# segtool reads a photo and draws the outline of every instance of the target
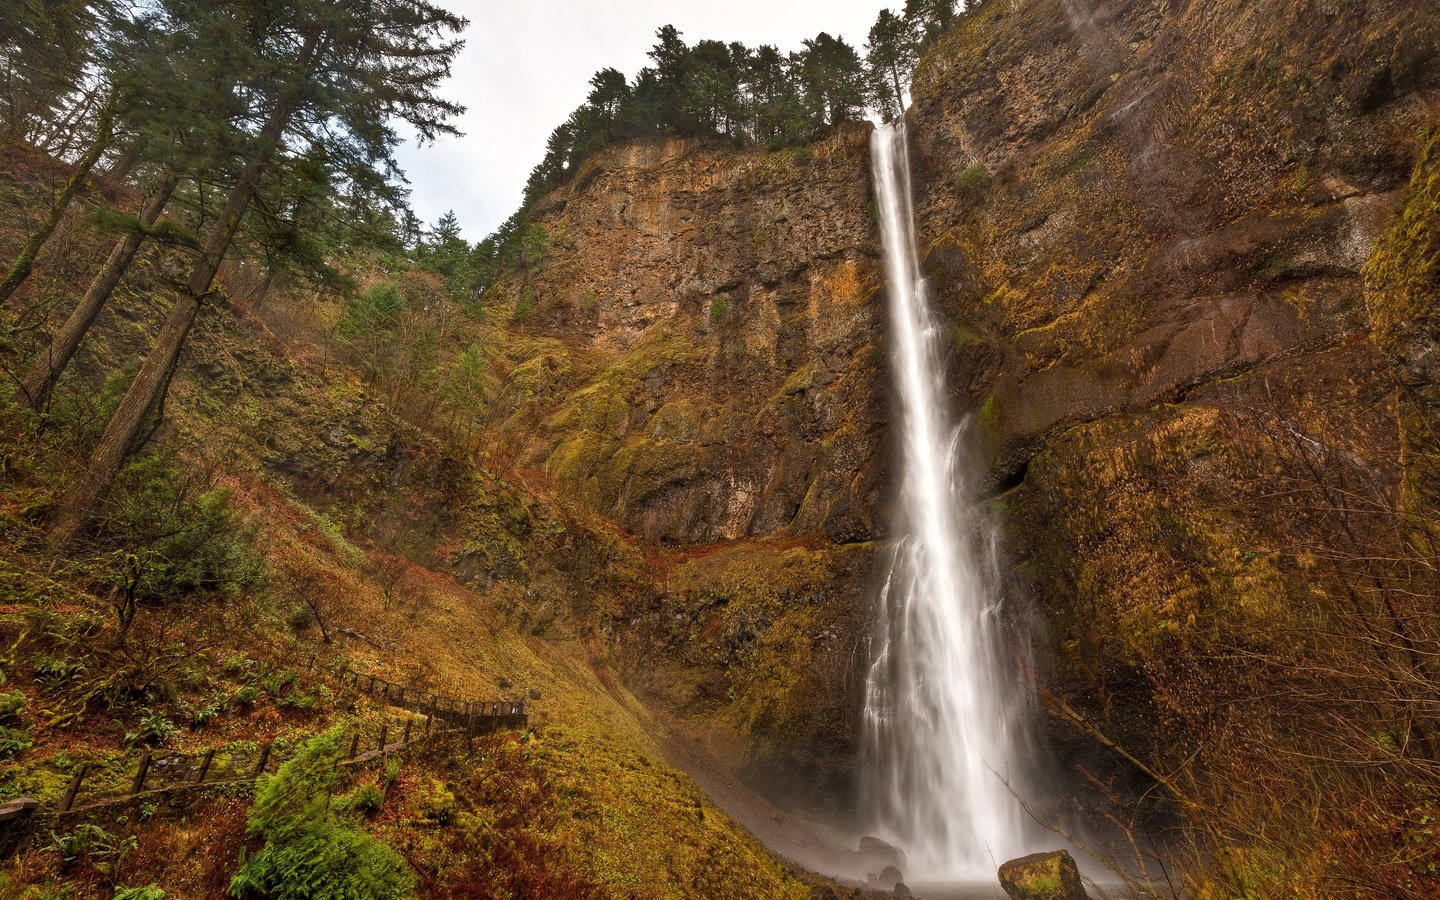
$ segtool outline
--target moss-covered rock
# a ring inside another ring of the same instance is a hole
[[[1087,900],[1088,896],[1084,889],[1075,860],[1066,849],[1034,854],[1005,862],[999,869],[1000,882],[1010,900]]]

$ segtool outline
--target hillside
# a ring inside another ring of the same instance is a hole
[[[319,817],[380,858],[392,847],[422,896],[822,897],[872,864],[851,849],[871,823],[861,797],[862,719],[876,603],[902,529],[887,279],[871,172],[871,123],[839,121],[812,140],[762,142],[655,128],[604,142],[535,183],[522,215],[527,245],[472,292],[454,289],[431,250],[345,245],[309,219],[335,278],[296,271],[306,242],[246,225],[189,335],[169,389],[84,539],[58,548],[50,530],[185,283],[196,248],[156,230],[48,402],[0,401],[0,800],[27,795],[55,809],[81,762],[122,787],[142,752],[246,754],[271,741],[287,761],[413,715],[333,676],[343,666],[446,697],[524,703],[529,723],[472,740],[425,742],[339,776]],[[997,525],[991,552],[1004,585],[993,609],[1035,730],[1031,770],[1014,785],[1030,812],[1146,896],[1431,896],[1439,880],[1436,655],[1440,650],[1440,377],[1440,11],[1412,2],[986,0],[925,43],[904,117],[926,294],[936,311],[950,408],[964,424],[955,454],[982,485],[972,516]],[[105,897],[154,883],[169,896],[221,896],[272,836],[257,821],[267,781],[87,813],[99,834],[42,819],[5,848],[0,888],[23,897]],[[41,351],[123,230],[95,209],[138,210],[140,191],[93,176],[0,320],[0,361],[13,380]],[[71,167],[17,142],[0,159],[0,259],[14,258]]]

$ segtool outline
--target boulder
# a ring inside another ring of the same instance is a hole
[[[873,862],[883,865],[888,865],[903,869],[906,859],[904,852],[898,848],[878,838],[871,836],[863,836],[859,842],[858,849],[861,856],[868,862]]]
[[[1029,855],[1006,862],[999,868],[999,878],[1002,886],[1010,900],[1088,900],[1075,860],[1065,849]]]
[[[903,881],[894,884],[892,894],[897,898],[913,898],[913,893]]]
[[[879,874],[877,881],[880,886],[886,890],[891,890],[898,883],[903,882],[903,875],[900,869],[893,865],[886,865]]]

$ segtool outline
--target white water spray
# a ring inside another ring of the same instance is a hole
[[[917,257],[904,123],[877,128],[872,140],[872,165],[887,270],[893,369],[899,412],[901,477],[897,539],[890,568],[878,597],[864,712],[865,798],[879,835],[906,850],[914,877],[935,880],[991,879],[998,863],[1027,851],[1024,812],[1005,785],[1016,784],[1020,774],[1018,721],[1026,701],[1012,657],[1002,644],[992,538],[963,479],[960,461],[961,433],[946,412],[940,329],[931,318]]]

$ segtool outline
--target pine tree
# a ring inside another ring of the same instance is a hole
[[[177,190],[183,172],[194,184],[215,178],[217,169],[229,161],[244,107],[234,99],[234,87],[254,64],[248,62],[235,32],[247,32],[262,23],[254,11],[220,9],[220,14],[183,16],[181,11],[166,17],[151,13],[111,23],[116,49],[109,53],[109,72],[130,138],[129,148],[111,170],[112,179],[137,167],[152,170],[151,189],[136,218],[117,217],[123,231],[106,262],[45,350],[36,357],[22,380],[18,399],[35,408],[41,407]],[[248,13],[248,19],[235,22],[235,13]]]
[[[358,190],[383,191],[385,181],[397,174],[392,153],[400,141],[390,121],[403,118],[426,140],[455,130],[447,122],[461,108],[434,95],[461,44],[450,36],[464,28],[465,21],[424,0],[304,0],[278,6],[263,0],[229,0],[238,7],[261,7],[271,18],[249,91],[262,124],[256,132],[246,132],[244,166],[231,186],[224,208],[211,224],[186,284],[91,457],[86,469],[60,503],[50,527],[51,545],[64,548],[80,534],[99,502],[104,498],[149,417],[158,413],[179,355],[203,304],[210,299],[214,278],[270,168],[306,156],[326,166],[333,184],[347,183]],[[212,8],[211,4],[173,0],[171,9],[190,14]]]
[[[905,86],[911,79],[919,54],[919,36],[914,22],[883,8],[869,32],[866,50],[866,63],[878,110],[887,121],[895,118],[903,112],[906,104]]]
[[[858,53],[844,39],[821,32],[815,39],[804,41],[804,49],[797,57],[799,75],[807,108],[817,126],[834,125],[855,119],[865,108],[866,91],[864,70]]]
[[[617,127],[622,106],[630,95],[630,89],[623,73],[613,68],[606,68],[596,73],[590,80],[591,91],[587,99],[588,105],[596,110],[605,141],[609,142],[617,137]]]
[[[29,236],[5,276],[0,281],[0,306],[4,305],[31,273],[40,250],[59,224],[74,197],[86,182],[91,170],[110,145],[114,134],[115,92],[111,90],[97,118],[96,133],[87,151],[73,167],[70,174],[36,229]]]
[[[85,92],[86,72],[100,43],[97,34],[104,19],[114,13],[112,3],[80,0],[15,0],[0,5],[0,142],[24,140],[41,145],[43,134],[61,132],[68,112],[79,114]]]
[[[461,236],[459,223],[453,211],[447,211],[434,225],[420,255],[420,263],[443,278],[452,299],[464,300],[475,287],[476,274],[471,257],[472,248]]]
[[[921,51],[929,46],[945,31],[953,25],[958,15],[956,0],[906,0],[903,17],[915,29]]]

